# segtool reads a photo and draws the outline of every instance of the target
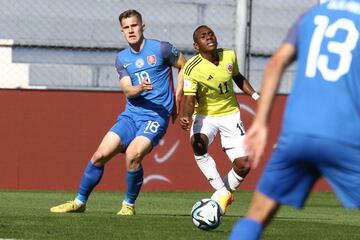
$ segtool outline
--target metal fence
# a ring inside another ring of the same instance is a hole
[[[250,9],[251,11],[250,35],[249,46],[250,49],[248,58],[249,62],[248,68],[249,78],[253,83],[255,89],[260,89],[263,70],[271,54],[278,48],[287,35],[288,30],[299,17],[314,6],[320,2],[317,0],[270,0],[252,0]],[[287,93],[290,91],[296,66],[292,65],[285,73],[279,89],[279,93]]]
[[[245,18],[248,35],[248,41],[244,49],[237,49],[238,53],[246,55],[247,67],[244,71],[256,88],[260,89],[261,74],[266,60],[274,51],[285,35],[288,27],[302,12],[316,4],[317,0],[304,0],[300,1],[284,0],[221,0],[103,0],[64,0],[60,1],[52,0],[0,0],[0,88],[42,88],[81,89],[106,89],[115,90],[119,89],[118,78],[114,65],[116,53],[127,45],[121,34],[117,16],[126,9],[136,9],[142,13],[145,24],[145,36],[171,42],[189,57],[195,53],[192,44],[192,32],[199,24],[206,24],[212,27],[217,35],[220,47],[233,48],[239,48],[238,42],[238,19],[244,17],[239,15],[245,13]],[[285,93],[291,83],[291,71],[288,82],[283,89]],[[239,5],[246,7],[245,11],[239,11]]]

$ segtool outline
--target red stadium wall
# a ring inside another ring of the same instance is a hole
[[[0,189],[67,190],[77,190],[84,168],[106,132],[110,128],[125,105],[125,98],[121,92],[63,91],[24,90],[0,90],[0,146],[1,150],[0,167]],[[143,190],[211,190],[210,186],[198,168],[194,160],[189,143],[189,133],[182,131],[177,123],[170,126],[166,135],[159,144],[143,161],[145,173]],[[270,122],[270,140],[261,166],[251,172],[242,186],[242,189],[253,190],[278,135],[286,96],[277,96]],[[125,189],[125,165],[123,155],[118,155],[106,165],[104,176],[96,190],[116,191]],[[210,147],[210,151],[215,159],[220,172],[223,176],[230,168],[230,162],[221,150],[220,143],[217,139]],[[247,128],[250,124],[254,114],[255,104],[250,97],[243,95],[237,95],[238,99],[241,104],[241,116]],[[315,186],[315,190],[330,191],[329,187],[323,180]]]

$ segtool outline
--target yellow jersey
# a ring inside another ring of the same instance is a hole
[[[233,89],[233,76],[237,75],[239,72],[236,55],[233,50],[219,49],[218,48],[219,62],[218,66],[212,63],[198,54],[187,61],[184,68],[184,95],[191,95],[196,96],[197,101],[197,105],[195,108],[195,114],[210,116],[222,116],[231,114],[239,111],[239,107]]]

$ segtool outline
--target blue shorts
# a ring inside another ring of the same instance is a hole
[[[336,141],[319,137],[292,133],[293,134],[284,134],[280,137],[277,145],[262,175],[257,187],[258,191],[280,203],[291,205],[297,208],[302,207],[314,183],[322,176],[328,181],[338,197],[346,208],[360,208],[360,147],[351,145]]]
[[[166,119],[159,116],[151,116],[147,117],[141,116],[141,118],[135,116],[131,116],[131,114],[122,114],[118,117],[117,121],[114,125],[109,131],[116,133],[119,136],[125,150],[135,137],[139,136],[143,136],[151,140],[152,147],[156,146],[161,138],[165,135],[169,122],[169,118]]]

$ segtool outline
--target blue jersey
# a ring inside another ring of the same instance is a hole
[[[133,86],[140,84],[144,78],[148,78],[153,86],[152,91],[143,92],[138,96],[131,98],[127,98],[127,104],[125,112],[137,117],[160,116],[167,119],[172,113],[174,107],[173,84],[171,66],[174,66],[179,56],[179,51],[169,43],[150,39],[145,39],[144,45],[140,52],[135,53],[128,47],[117,54],[115,65],[121,79],[125,76],[129,76]]]
[[[289,32],[286,41],[296,47],[298,68],[292,91],[289,97],[284,117],[283,132],[298,132],[338,140],[352,144],[360,145],[360,45],[359,41],[360,23],[360,0],[349,1],[339,0],[331,0],[312,9],[297,22]]]

